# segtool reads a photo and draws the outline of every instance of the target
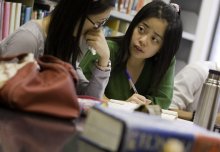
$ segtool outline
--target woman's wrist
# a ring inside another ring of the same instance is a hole
[[[104,63],[104,66],[99,64],[99,63],[98,59],[96,62],[96,66],[99,70],[104,71],[110,71],[111,69],[111,62],[109,59],[108,61],[105,65]]]
[[[100,57],[97,61],[98,65],[104,67],[108,66],[109,62],[109,57],[105,57],[105,58]]]

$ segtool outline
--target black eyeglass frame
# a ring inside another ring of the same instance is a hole
[[[96,23],[94,22],[87,16],[86,18],[93,24],[96,29],[98,29],[103,26],[105,26],[103,25],[107,22],[108,18],[107,18],[101,22],[100,23]]]

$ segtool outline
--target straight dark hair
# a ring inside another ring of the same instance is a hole
[[[162,46],[157,54],[150,58],[145,60],[152,60],[153,62],[154,67],[152,73],[153,78],[152,82],[152,86],[156,89],[158,86],[161,80],[169,67],[171,62],[175,55],[179,47],[182,36],[182,23],[180,17],[180,16],[177,11],[174,7],[159,0],[156,0],[149,3],[142,8],[136,15],[130,24],[124,36],[125,37],[117,38],[117,39],[120,43],[119,42],[120,47],[121,45],[116,65],[113,71],[118,70],[122,70],[119,68],[125,68],[122,66],[126,66],[127,61],[130,55],[129,46],[134,29],[140,22],[146,19],[153,18],[163,19],[167,21],[168,23],[167,27],[165,32],[164,39]]]
[[[74,67],[76,66],[76,61],[80,54],[81,56],[81,51],[79,47],[79,42],[83,26],[87,15],[96,14],[102,13],[103,12],[111,7],[114,7],[115,3],[116,0],[60,0],[55,8],[52,12],[51,15],[51,19],[49,24],[47,36],[45,46],[45,54],[47,54],[55,56],[65,61],[70,62],[71,62]],[[78,29],[76,37],[73,37],[73,34],[76,28],[76,26],[79,21],[79,29]]]

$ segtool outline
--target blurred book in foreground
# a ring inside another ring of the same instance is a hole
[[[90,110],[85,123],[84,129],[82,133],[81,140],[82,140],[100,148],[109,151],[121,151],[132,152],[139,151],[148,152],[146,151],[154,152],[163,151],[167,148],[166,144],[171,140],[177,141],[182,147],[179,152],[201,151],[201,148],[207,152],[219,152],[220,146],[220,135],[216,133],[207,130],[192,123],[186,123],[185,121],[171,120],[167,120],[163,119],[159,116],[154,116],[143,113],[137,112],[128,112],[116,109],[108,108],[104,108],[100,106],[95,106]]]

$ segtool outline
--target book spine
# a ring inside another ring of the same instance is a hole
[[[192,149],[193,152],[204,152],[202,151],[209,152],[219,152],[220,150],[220,138],[208,137],[209,136],[199,135],[196,138],[196,139]]]
[[[32,14],[31,16],[32,11],[32,7],[26,7],[25,10],[25,14],[24,23],[29,22],[27,21],[31,20],[31,18]]]
[[[179,142],[182,146],[183,149],[184,147],[184,151],[191,151],[192,149],[193,144],[195,140],[195,139],[194,135],[189,134],[185,134],[176,132],[171,132],[153,129],[148,128],[148,129],[143,128],[143,129],[137,128],[139,129],[131,129],[124,133],[128,135],[124,136],[124,143],[120,144],[123,146],[119,148],[123,150],[122,151],[128,152],[132,152],[136,151],[137,152],[141,151],[143,152],[148,151],[153,152],[164,151],[165,146],[170,140],[174,140]]]
[[[138,11],[143,7],[144,1],[145,0],[139,0],[136,6],[136,11]]]
[[[3,22],[3,31],[2,29],[3,34],[3,38],[7,37],[9,33],[9,29],[10,19],[10,2],[4,2],[4,7]]]
[[[132,7],[132,10],[136,10],[136,5],[137,7],[138,0],[134,0]]]
[[[2,33],[3,19],[3,2],[4,1],[0,0],[0,42],[2,39]]]
[[[21,11],[20,24],[20,26],[24,24],[25,22],[25,13],[26,5],[22,4]]]
[[[21,14],[21,10],[22,4],[20,3],[16,3],[16,11],[15,15],[16,13],[15,22],[15,28],[14,26],[15,31],[18,27],[20,27]]]
[[[134,0],[129,0],[128,2],[128,6],[126,10],[126,13],[129,14],[131,13],[133,2],[134,4]]]
[[[14,32],[15,22],[15,17],[16,7],[16,3],[12,2],[11,3],[10,16],[9,30],[9,34],[12,34]]]
[[[31,18],[35,20],[38,19],[37,16],[37,10],[33,10],[32,15],[32,17]]]
[[[122,11],[123,7],[124,0],[118,0],[118,10],[119,12]]]

